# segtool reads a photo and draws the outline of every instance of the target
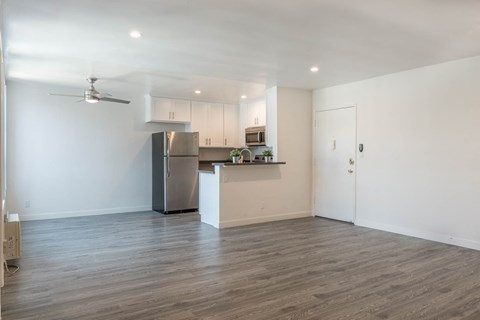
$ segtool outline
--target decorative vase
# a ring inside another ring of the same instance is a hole
[[[264,158],[265,162],[273,162],[273,156],[265,156]]]
[[[239,163],[239,157],[232,157],[232,163]]]

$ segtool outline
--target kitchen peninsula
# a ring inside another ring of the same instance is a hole
[[[213,163],[213,170],[199,170],[199,210],[202,222],[209,224],[217,228],[224,228],[271,221],[298,218],[290,214],[278,214],[281,210],[278,203],[277,185],[282,178],[280,165],[285,165],[285,162],[247,162],[238,164],[228,163]]]

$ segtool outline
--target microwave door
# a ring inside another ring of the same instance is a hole
[[[260,133],[247,133],[246,136],[246,143],[250,145],[252,145],[258,143],[258,134]]]

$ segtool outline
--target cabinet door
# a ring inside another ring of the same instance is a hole
[[[152,102],[152,121],[163,121],[170,122],[172,117],[172,104],[170,99],[152,97],[151,104]]]
[[[261,99],[250,103],[248,105],[248,126],[264,126],[266,123],[266,104],[265,100]]]
[[[249,127],[248,122],[248,103],[246,102],[241,102],[239,108],[239,146],[245,146],[245,128]]]
[[[255,112],[257,121],[257,126],[265,126],[266,124],[266,101],[264,100],[259,100],[255,105]]]
[[[152,97],[148,96],[146,99],[146,119],[147,122],[156,122],[179,123],[189,123],[191,120],[191,114],[190,101],[156,97]]]
[[[248,103],[246,106],[246,127],[252,127],[256,126],[256,117],[255,104],[253,103]]]
[[[191,110],[190,101],[188,100],[172,100],[171,103],[171,107],[173,114],[173,121],[176,122],[190,122],[191,120]]]
[[[207,125],[208,123],[209,146],[216,147],[220,147],[224,146],[223,131],[223,104],[217,103],[209,103],[208,114],[208,120]]]
[[[199,147],[205,147],[209,146],[208,141],[208,124],[207,126],[208,120],[208,110],[209,108],[208,103],[192,101],[191,109],[192,113],[191,126],[191,132],[199,132]]]
[[[239,147],[239,132],[238,134],[239,126],[239,109],[237,105],[228,104],[224,104],[224,114],[223,112],[224,120],[223,118],[224,146],[227,147]]]

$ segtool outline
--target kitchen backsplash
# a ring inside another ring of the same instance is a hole
[[[199,161],[206,161],[225,160],[229,160],[230,158],[230,153],[231,149],[225,148],[199,148]]]

